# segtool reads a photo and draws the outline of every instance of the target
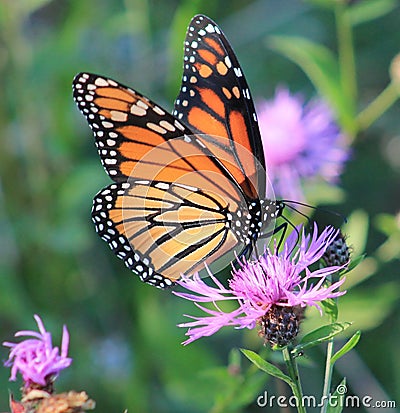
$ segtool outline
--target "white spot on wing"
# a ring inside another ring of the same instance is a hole
[[[215,31],[214,26],[212,24],[208,24],[205,28],[205,30],[209,33],[214,33]]]
[[[104,121],[103,120],[102,125],[105,128],[113,128],[114,126],[114,124],[110,122]],[[93,126],[95,127],[94,123]]]
[[[154,109],[154,113],[155,111],[158,115],[163,116],[165,115],[165,111],[163,111],[160,107],[156,106],[154,106],[153,111]]]
[[[241,77],[243,76],[242,72],[240,68],[234,68],[234,71],[237,77]]]
[[[161,182],[159,182],[154,186],[160,189],[167,190],[169,189],[170,185],[167,183]]]
[[[95,85],[104,87],[109,85],[109,83],[103,78],[97,78],[94,83],[95,83]]]
[[[168,131],[162,127],[161,126],[151,122],[148,122],[146,125],[148,128],[156,132],[162,134],[164,134]]]

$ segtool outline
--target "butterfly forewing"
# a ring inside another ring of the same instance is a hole
[[[85,115],[94,134],[97,148],[105,170],[114,181],[123,182],[130,178],[175,182],[180,180],[190,172],[198,173],[199,187],[214,185],[207,179],[201,178],[202,171],[212,171],[219,175],[222,168],[224,174],[232,174],[232,178],[223,188],[216,180],[217,189],[229,194],[236,193],[240,199],[242,190],[241,184],[245,179],[249,188],[257,187],[255,171],[253,167],[253,156],[247,151],[251,155],[244,159],[248,166],[247,178],[242,172],[234,155],[230,149],[228,138],[198,137],[192,135],[192,131],[165,110],[137,92],[113,80],[87,73],[80,73],[74,80],[74,97],[81,112]],[[245,150],[237,148],[235,153],[247,152]],[[176,138],[185,138],[175,143]]]
[[[75,78],[73,84],[73,95],[79,108],[86,118],[95,136],[97,148],[105,170],[115,182],[124,181],[130,177],[132,171],[145,154],[159,145],[169,140],[186,134],[190,135],[193,133],[174,117],[159,106],[137,92],[113,80],[92,74],[80,73]],[[162,154],[158,160],[162,162]]]
[[[266,175],[257,169],[259,164],[264,171],[265,163],[261,139],[254,106],[247,83],[236,57],[228,41],[217,25],[209,18],[200,15],[194,17],[189,25],[184,46],[184,69],[181,89],[175,104],[174,114],[183,122],[196,132],[225,137],[229,139],[229,145],[224,149],[236,158],[236,162],[240,167],[243,175],[241,183],[244,192],[251,198],[259,196],[265,197],[265,182],[263,178]],[[236,148],[237,143],[246,148],[258,159],[258,165],[245,162],[240,157]],[[245,179],[246,176],[254,176],[257,181],[257,188],[252,188]]]

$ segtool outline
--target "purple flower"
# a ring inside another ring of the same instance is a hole
[[[314,306],[322,313],[319,302],[331,298],[339,297],[345,293],[337,290],[345,280],[344,278],[332,284],[327,283],[327,277],[335,273],[343,267],[339,266],[330,266],[311,271],[309,267],[321,258],[329,245],[335,238],[338,231],[331,227],[327,227],[318,237],[318,229],[315,223],[313,233],[308,235],[302,230],[293,231],[285,243],[281,252],[267,250],[256,262],[242,262],[240,268],[233,271],[233,276],[227,289],[210,273],[211,278],[215,286],[208,286],[196,273],[192,278],[184,277],[177,283],[190,292],[174,292],[175,295],[194,302],[196,306],[208,315],[199,317],[189,316],[193,321],[178,326],[189,328],[186,334],[190,338],[183,343],[188,344],[201,337],[212,335],[224,326],[234,326],[238,328],[254,328],[257,323],[265,327],[271,325],[271,316],[289,319],[294,317],[300,321],[305,306]],[[218,302],[231,301],[237,306],[234,310],[224,312]],[[206,308],[198,303],[213,303],[213,308]],[[278,344],[287,343],[283,340],[275,340]],[[277,309],[284,312],[280,315],[275,313]]]
[[[11,348],[8,360],[4,363],[6,367],[11,367],[11,373],[10,380],[15,381],[18,370],[21,373],[26,387],[33,383],[44,387],[49,384],[60,371],[70,366],[72,359],[67,357],[69,341],[69,335],[66,326],[63,327],[63,332],[61,348],[61,354],[58,347],[53,347],[51,334],[45,330],[43,323],[39,316],[33,315],[36,321],[39,329],[39,333],[34,331],[20,331],[15,333],[15,337],[27,336],[32,338],[28,338],[18,343],[4,342],[3,345]]]
[[[273,100],[258,102],[258,116],[268,173],[277,196],[287,199],[298,200],[304,199],[301,188],[301,180],[320,176],[331,183],[335,183],[341,173],[344,163],[349,157],[344,141],[344,137],[341,133],[328,107],[323,101],[314,99],[306,105],[300,96],[291,95],[286,88],[281,87],[277,89]]]

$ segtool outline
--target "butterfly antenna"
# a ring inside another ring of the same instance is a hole
[[[298,205],[311,209],[318,211],[323,211],[321,212],[329,213],[341,218],[345,224],[346,222],[347,224],[347,218],[342,214],[336,211],[331,209],[327,209],[310,205],[299,201],[285,200],[280,201],[285,204],[286,208],[287,207],[304,217],[310,222],[310,218],[308,216],[297,209],[292,205],[290,204]]]

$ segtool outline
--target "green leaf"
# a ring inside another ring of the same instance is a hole
[[[375,226],[387,236],[393,235],[394,234],[399,231],[399,226],[397,222],[397,218],[398,219],[395,215],[382,213],[382,214],[377,215],[377,216],[374,221]]]
[[[358,266],[365,258],[366,254],[363,254],[355,258],[351,258],[351,260],[349,266],[346,268],[345,273],[347,273],[349,272]]]
[[[317,341],[325,341],[335,336],[348,328],[352,323],[348,322],[337,322],[331,324],[320,327],[311,332],[307,334],[302,338],[301,343],[307,343]]]
[[[379,247],[376,251],[375,255],[380,261],[384,262],[388,262],[392,260],[400,258],[400,252],[398,247],[400,244],[400,227],[397,221],[398,217],[390,214],[381,214],[376,217],[374,222],[375,226],[388,237]]]
[[[343,347],[332,356],[331,361],[332,366],[338,359],[342,357],[356,346],[361,336],[361,331],[358,331],[342,346]]]
[[[366,244],[368,239],[369,227],[369,218],[367,213],[363,210],[355,210],[348,218],[346,223],[342,229],[343,234],[348,234],[348,237],[346,241],[349,244],[356,255],[360,255],[364,253]]]
[[[353,26],[376,19],[383,16],[387,14],[396,8],[398,4],[398,0],[370,0],[368,1],[364,1],[358,2],[351,7],[347,11],[350,21]]]
[[[352,323],[346,322],[338,322],[320,327],[307,334],[303,337],[298,345],[294,347],[293,351],[298,352],[308,348],[312,347],[321,343],[327,341],[337,335],[346,330]]]
[[[344,403],[344,399],[345,395],[347,392],[346,382],[346,378],[343,378],[343,379],[340,384],[336,388],[334,393],[330,396],[327,408],[327,413],[341,413],[343,409]]]
[[[378,270],[378,263],[375,257],[367,257],[360,261],[357,266],[352,269],[351,273],[346,274],[346,281],[342,287],[348,291],[358,284],[363,282],[375,274]],[[343,314],[342,307],[342,302],[346,299],[344,295],[341,299],[341,314]],[[353,318],[350,319],[354,320]]]
[[[344,129],[351,131],[355,130],[356,126],[353,119],[355,112],[354,102],[351,102],[346,96],[342,87],[339,68],[336,56],[327,48],[303,38],[291,36],[271,36],[268,40],[268,46],[290,59],[302,69],[319,92],[329,103],[332,108],[335,112],[340,122]]]
[[[238,349],[234,348],[229,355],[229,362],[227,367],[222,367],[210,369],[200,374],[214,390],[215,398],[211,411],[220,411],[229,412],[238,411],[250,404],[261,394],[266,384],[270,377],[259,370],[252,364],[244,371],[240,366],[243,359],[241,353]]]
[[[240,352],[237,348],[233,348],[230,352],[228,358],[229,361],[228,364],[230,370],[239,370],[241,367],[241,359]]]
[[[388,316],[394,312],[399,299],[397,280],[392,282],[388,282],[382,285],[375,285],[372,294],[370,289],[366,288],[355,288],[340,298],[340,314],[341,320],[351,320],[353,325],[343,332],[343,338],[349,338],[358,330],[365,331],[373,329],[381,325]],[[309,308],[306,313],[306,318],[302,324],[303,331],[310,331],[319,327],[321,323],[330,324],[325,314],[322,318],[317,310],[313,308]],[[364,268],[364,263],[369,261],[367,258],[355,269],[348,275],[345,286],[346,289],[348,281],[352,281],[357,272],[368,271],[368,268]],[[362,273],[360,277],[365,276]]]
[[[338,313],[338,309],[336,300],[332,299],[327,299],[320,303],[324,310],[324,313],[329,316],[332,322],[336,322],[337,321]]]
[[[284,381],[291,386],[291,387],[295,385],[291,378],[285,374],[277,367],[261,358],[258,354],[252,351],[244,349],[241,349],[241,352],[255,365],[261,370],[271,375]]]

